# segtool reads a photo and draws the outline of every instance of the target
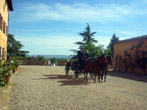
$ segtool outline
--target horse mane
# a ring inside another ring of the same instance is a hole
[[[99,61],[101,56],[105,56],[103,55],[100,56],[92,60],[92,62],[96,62]]]
[[[105,55],[102,54],[102,55],[94,59],[88,59],[90,60],[86,59],[83,58],[84,61],[89,62],[94,62],[92,63],[97,62],[98,62],[102,56],[106,56]],[[108,57],[112,58],[111,57],[111,56],[107,56]],[[107,57],[106,59],[108,60]]]

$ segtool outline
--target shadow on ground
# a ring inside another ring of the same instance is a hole
[[[87,85],[91,82],[87,82],[82,79],[84,78],[75,78],[71,75],[68,76],[64,75],[42,75],[46,77],[42,78],[37,78],[32,80],[46,80],[50,79],[54,80],[55,79],[60,80],[56,82],[60,83],[61,86],[73,85],[71,86],[76,85]]]
[[[89,85],[89,82],[85,82],[82,78],[75,79],[74,77],[74,79],[70,79],[58,81],[59,82],[61,86],[65,86],[70,85],[74,86],[75,84],[75,86],[78,85]]]
[[[115,77],[118,77],[128,79],[142,82],[146,82],[147,84],[147,75],[137,74],[132,73],[118,72],[114,71],[110,71],[109,70],[108,75]]]

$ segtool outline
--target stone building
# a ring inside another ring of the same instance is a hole
[[[13,9],[12,0],[0,0],[0,59],[6,59],[7,57],[7,44],[8,32],[9,18],[9,11],[13,11]]]
[[[147,74],[147,35],[143,35],[145,36],[140,36],[135,38],[119,41],[114,44],[114,70],[119,71],[135,73]]]

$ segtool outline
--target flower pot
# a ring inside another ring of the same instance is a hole
[[[10,80],[10,76],[7,76],[5,77],[6,81],[6,85],[8,85]]]
[[[19,70],[18,69],[18,66],[16,66],[15,71]]]
[[[15,73],[16,69],[15,71],[15,67],[13,70],[13,73]]]

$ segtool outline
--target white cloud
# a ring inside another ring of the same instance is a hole
[[[118,33],[122,34],[132,36],[136,35],[138,33],[127,31],[121,31]]]
[[[22,8],[20,13],[23,13],[23,19],[27,21],[33,21],[52,20],[67,21],[82,22],[100,22],[104,23],[110,21],[114,22],[112,21],[118,22],[120,21],[127,16],[142,14],[146,13],[145,11],[141,11],[143,10],[137,8],[136,5],[124,5],[108,4],[99,4],[95,5],[81,4],[80,3],[78,4],[68,5],[57,3],[53,5],[41,4],[43,3],[32,4],[28,3],[30,4],[25,4]]]

